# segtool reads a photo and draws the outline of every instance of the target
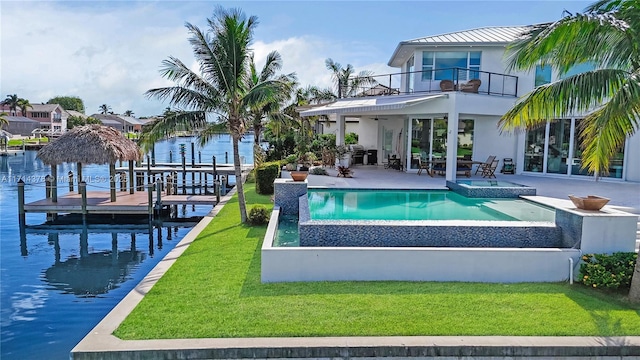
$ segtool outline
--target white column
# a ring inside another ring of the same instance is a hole
[[[447,127],[446,175],[446,180],[454,182],[456,181],[457,155],[457,149],[458,119],[458,113],[456,105],[456,96],[449,96],[448,100],[449,102],[449,107]]]
[[[345,143],[345,132],[346,116],[337,114],[336,115],[337,130],[336,135],[336,145],[344,145]]]

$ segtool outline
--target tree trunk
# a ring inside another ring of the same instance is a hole
[[[636,262],[631,282],[629,294],[629,299],[631,302],[640,303],[640,256],[636,261]]]
[[[233,131],[232,135],[234,166],[236,182],[236,187],[239,205],[240,214],[242,223],[245,223],[247,219],[247,214],[245,197],[243,189],[242,171],[241,166],[238,143],[240,138],[239,134]]]

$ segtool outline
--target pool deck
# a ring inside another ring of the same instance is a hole
[[[196,237],[213,219],[235,192],[235,188],[148,274],[72,351],[71,359],[164,359],[281,358],[347,359],[352,358],[369,359],[387,357],[397,359],[419,358],[424,359],[555,359],[640,359],[640,336],[608,337],[580,337],[470,336],[431,336],[274,338],[183,339],[123,341],[112,335],[115,330]],[[551,178],[547,177],[497,174],[497,179],[537,187],[538,196],[548,197],[550,201],[569,204],[568,193],[582,196],[595,194],[610,198],[610,206],[615,209],[640,214],[640,183]],[[445,189],[444,177],[429,177],[371,166],[356,166],[353,178],[337,178],[335,170],[328,170],[332,176],[308,175],[309,186],[348,188]],[[471,179],[483,179],[472,175]],[[285,171],[282,177],[289,177]]]

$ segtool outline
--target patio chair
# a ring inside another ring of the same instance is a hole
[[[489,156],[486,162],[482,164],[480,164],[476,170],[475,174],[478,174],[478,172],[482,172],[485,168],[490,167],[496,156]]]
[[[467,82],[468,83],[460,84],[459,87],[460,91],[464,92],[477,93],[479,88],[481,84],[481,80],[479,79],[472,79]]]
[[[419,169],[417,174],[420,175],[421,175],[422,171],[425,170],[426,170],[427,174],[431,175],[429,164],[429,162],[419,157],[418,160],[418,169]]]
[[[496,178],[495,173],[495,171],[498,165],[499,161],[500,160],[494,159],[496,160],[493,160],[490,166],[484,169],[482,174],[483,178],[485,177],[492,178]]]

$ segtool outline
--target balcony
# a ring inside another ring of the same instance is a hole
[[[53,117],[52,120],[52,122],[56,122],[57,123],[62,122],[62,118],[60,117]]]
[[[481,71],[475,69],[461,68],[442,69],[396,73],[392,74],[376,75],[368,77],[354,77],[349,80],[349,85],[342,88],[343,97],[398,95],[455,91],[497,96],[517,97],[518,77],[511,75]]]

